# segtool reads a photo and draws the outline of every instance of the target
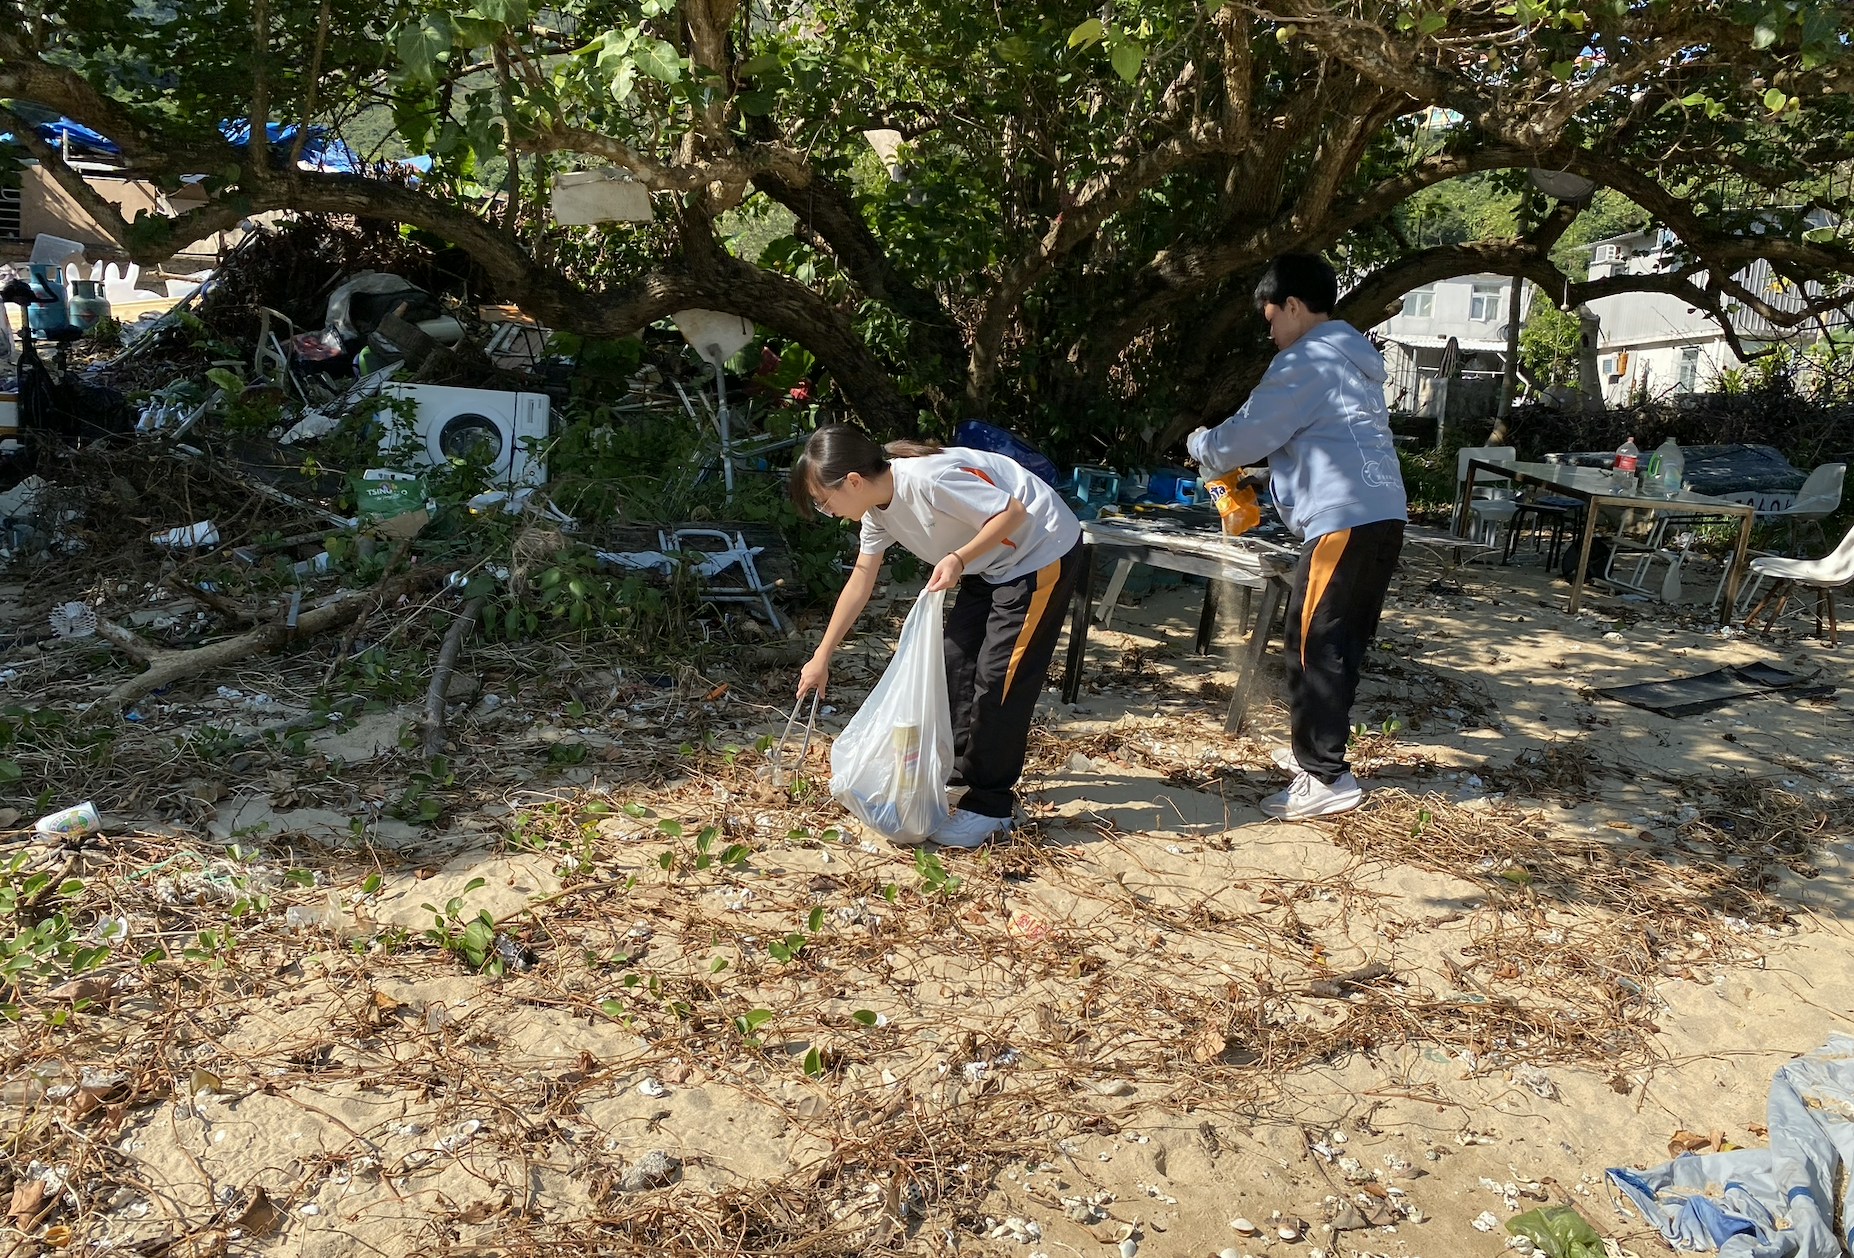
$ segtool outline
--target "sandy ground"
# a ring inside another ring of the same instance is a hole
[[[1846,656],[1805,637],[1720,636],[1698,612],[1603,600],[1577,618],[1535,567],[1403,578],[1367,667],[1357,756],[1373,798],[1352,817],[1297,826],[1264,821],[1255,802],[1284,783],[1266,760],[1287,729],[1279,699],[1260,702],[1244,738],[1221,733],[1230,662],[1189,654],[1201,589],[1160,589],[1095,633],[1081,703],[1046,702],[1018,836],[984,851],[922,858],[857,833],[818,790],[796,799],[765,780],[757,736],[778,732],[777,697],[687,683],[591,716],[477,707],[459,715],[442,819],[425,826],[382,812],[412,778],[398,735],[410,710],[376,711],[289,754],[188,785],[185,804],[117,813],[112,847],[82,855],[70,916],[83,928],[120,914],[129,930],[81,1011],[61,1026],[47,1019],[70,989],[32,1001],[4,1061],[14,1189],[48,1187],[16,1249],[272,1255],[764,1252],[1103,1255],[1493,1255],[1516,1211],[1568,1200],[1624,1248],[1648,1256],[1665,1246],[1610,1198],[1604,1168],[1660,1162],[1677,1130],[1756,1145],[1772,1070],[1851,1024],[1848,786],[1854,782],[1854,717]],[[1677,721],[1596,697],[1593,689],[1759,661],[1826,676],[1842,692],[1813,702],[1757,697]],[[508,942],[509,973],[482,975],[422,935],[454,899],[452,934],[485,912]],[[893,642],[876,632],[838,670],[838,727]]]

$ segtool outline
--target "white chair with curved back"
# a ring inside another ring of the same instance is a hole
[[[1752,561],[1753,587],[1766,580],[1776,582],[1745,618],[1745,627],[1749,629],[1772,597],[1778,597],[1767,624],[1772,624],[1782,612],[1794,587],[1800,586],[1815,590],[1818,634],[1825,618],[1830,647],[1838,646],[1838,628],[1835,605],[1835,591],[1854,582],[1854,529],[1851,529],[1834,551],[1823,558],[1814,560],[1773,556],[1760,557]]]
[[[1844,463],[1828,463],[1814,468],[1798,491],[1793,503],[1777,510],[1757,512],[1759,522],[1786,521],[1789,526],[1791,555],[1798,550],[1798,526],[1812,525],[1824,546],[1826,541],[1821,522],[1838,511],[1842,499],[1846,468]]]

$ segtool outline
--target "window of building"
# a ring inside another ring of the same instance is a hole
[[[0,239],[9,240],[19,240],[21,229],[21,193],[18,187],[0,187]]]
[[[1469,318],[1478,322],[1490,322],[1499,317],[1502,298],[1506,290],[1505,285],[1475,284],[1471,292]]]
[[[1412,291],[1405,296],[1402,313],[1405,317],[1416,318],[1433,318],[1435,290],[1433,285]]]
[[[1697,390],[1701,349],[1697,346],[1682,347],[1679,353],[1677,381],[1678,392],[1692,393]]]

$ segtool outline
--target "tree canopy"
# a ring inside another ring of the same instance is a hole
[[[0,0],[0,96],[57,110],[115,139],[127,171],[170,187],[203,175],[208,204],[176,219],[121,220],[16,119],[0,115],[49,171],[146,261],[268,208],[397,220],[463,247],[511,298],[548,323],[584,334],[618,337],[691,305],[736,312],[809,349],[865,422],[889,432],[974,414],[998,416],[1074,453],[1163,447],[1196,422],[1228,413],[1266,362],[1267,347],[1246,293],[1269,256],[1292,248],[1326,251],[1348,278],[1340,314],[1369,328],[1411,287],[1482,270],[1525,275],[1567,306],[1631,289],[1677,293],[1724,322],[1739,307],[1790,328],[1841,302],[1854,267],[1854,73],[1848,12],[1833,0],[1301,0],[1090,5],[1034,0],[981,9],[913,0],[571,0],[541,8],[524,1],[73,0],[53,6]],[[1583,210],[1527,188],[1531,168],[1581,174],[1681,242],[1671,270],[1590,281],[1564,243]],[[291,143],[229,142],[221,125],[232,118],[348,126],[384,108],[405,144],[436,159],[425,178],[297,170]],[[655,222],[563,229],[546,208],[554,175],[595,166],[617,166],[652,192]],[[1444,185],[1478,174],[1522,210],[1459,239],[1413,229],[1412,208]],[[1747,290],[1732,277],[1760,256],[1805,302]]]

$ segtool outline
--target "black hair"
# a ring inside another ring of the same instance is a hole
[[[852,473],[857,473],[868,479],[887,471],[892,459],[924,456],[940,452],[941,446],[927,442],[899,440],[881,446],[859,428],[848,424],[831,424],[818,429],[805,441],[793,463],[789,483],[790,498],[802,509],[813,506],[815,489],[835,487]]]
[[[1308,253],[1286,253],[1272,259],[1254,290],[1254,303],[1259,312],[1267,303],[1283,307],[1290,298],[1298,297],[1313,314],[1331,314],[1338,297],[1337,277],[1332,267],[1319,255]]]

